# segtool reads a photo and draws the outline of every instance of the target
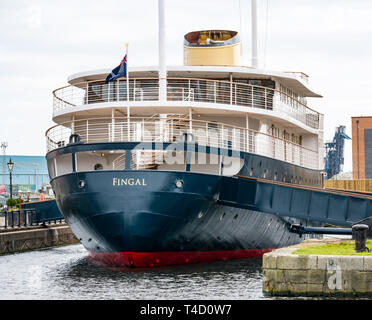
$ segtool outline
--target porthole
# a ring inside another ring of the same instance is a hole
[[[183,181],[181,180],[177,180],[176,183],[176,187],[178,188],[182,188],[183,186]]]
[[[78,185],[79,188],[84,188],[85,186],[85,181],[83,180],[79,180]]]
[[[98,163],[94,165],[94,169],[95,171],[99,170],[103,170],[103,165],[99,163]]]

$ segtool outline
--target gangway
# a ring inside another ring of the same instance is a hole
[[[325,223],[332,225],[349,227],[362,220],[372,216],[372,194],[353,192],[338,190],[296,185],[280,182],[240,176],[223,177],[221,183],[220,191],[216,201],[223,205],[252,210],[281,216]]]

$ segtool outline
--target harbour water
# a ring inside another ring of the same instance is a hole
[[[238,260],[204,264],[196,264],[148,269],[111,269],[93,264],[89,261],[87,252],[81,244],[50,248],[23,253],[0,256],[0,299],[36,299],[41,300],[72,299],[83,300],[106,299],[130,299],[134,300],[153,299],[159,300],[186,299],[198,300],[209,299],[229,299],[236,300],[269,299],[262,295],[261,286],[262,268],[261,259]]]

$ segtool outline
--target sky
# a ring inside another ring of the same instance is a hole
[[[128,66],[153,66],[158,64],[158,37],[157,0],[104,0],[68,0],[62,1],[30,0],[0,0],[0,141],[8,141],[7,154],[24,155],[44,155],[46,151],[45,142],[45,131],[52,126],[52,91],[67,84],[68,75],[84,71],[98,69],[111,69],[117,66],[125,52],[125,43],[129,41]],[[345,125],[347,134],[351,137],[351,117],[372,115],[370,76],[372,72],[372,24],[370,20],[372,13],[372,0],[258,0],[258,42],[259,68],[278,71],[301,71],[309,75],[309,86],[324,97],[308,99],[308,105],[325,115],[324,140],[332,140],[336,126]],[[250,65],[250,0],[245,0],[165,0],[166,12],[166,65],[183,65],[183,36],[188,32],[203,29],[219,28],[239,31],[243,42],[244,64]],[[346,141],[344,172],[352,169],[351,141]]]

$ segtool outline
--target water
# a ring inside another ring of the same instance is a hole
[[[262,295],[261,279],[262,275],[261,267],[262,263],[261,258],[257,259],[239,260],[202,264],[176,266],[151,269],[110,269],[92,264],[87,258],[88,254],[81,244],[57,247],[17,254],[0,256],[0,299],[88,299],[130,299],[135,300],[154,299],[231,299],[235,300],[268,299]]]

